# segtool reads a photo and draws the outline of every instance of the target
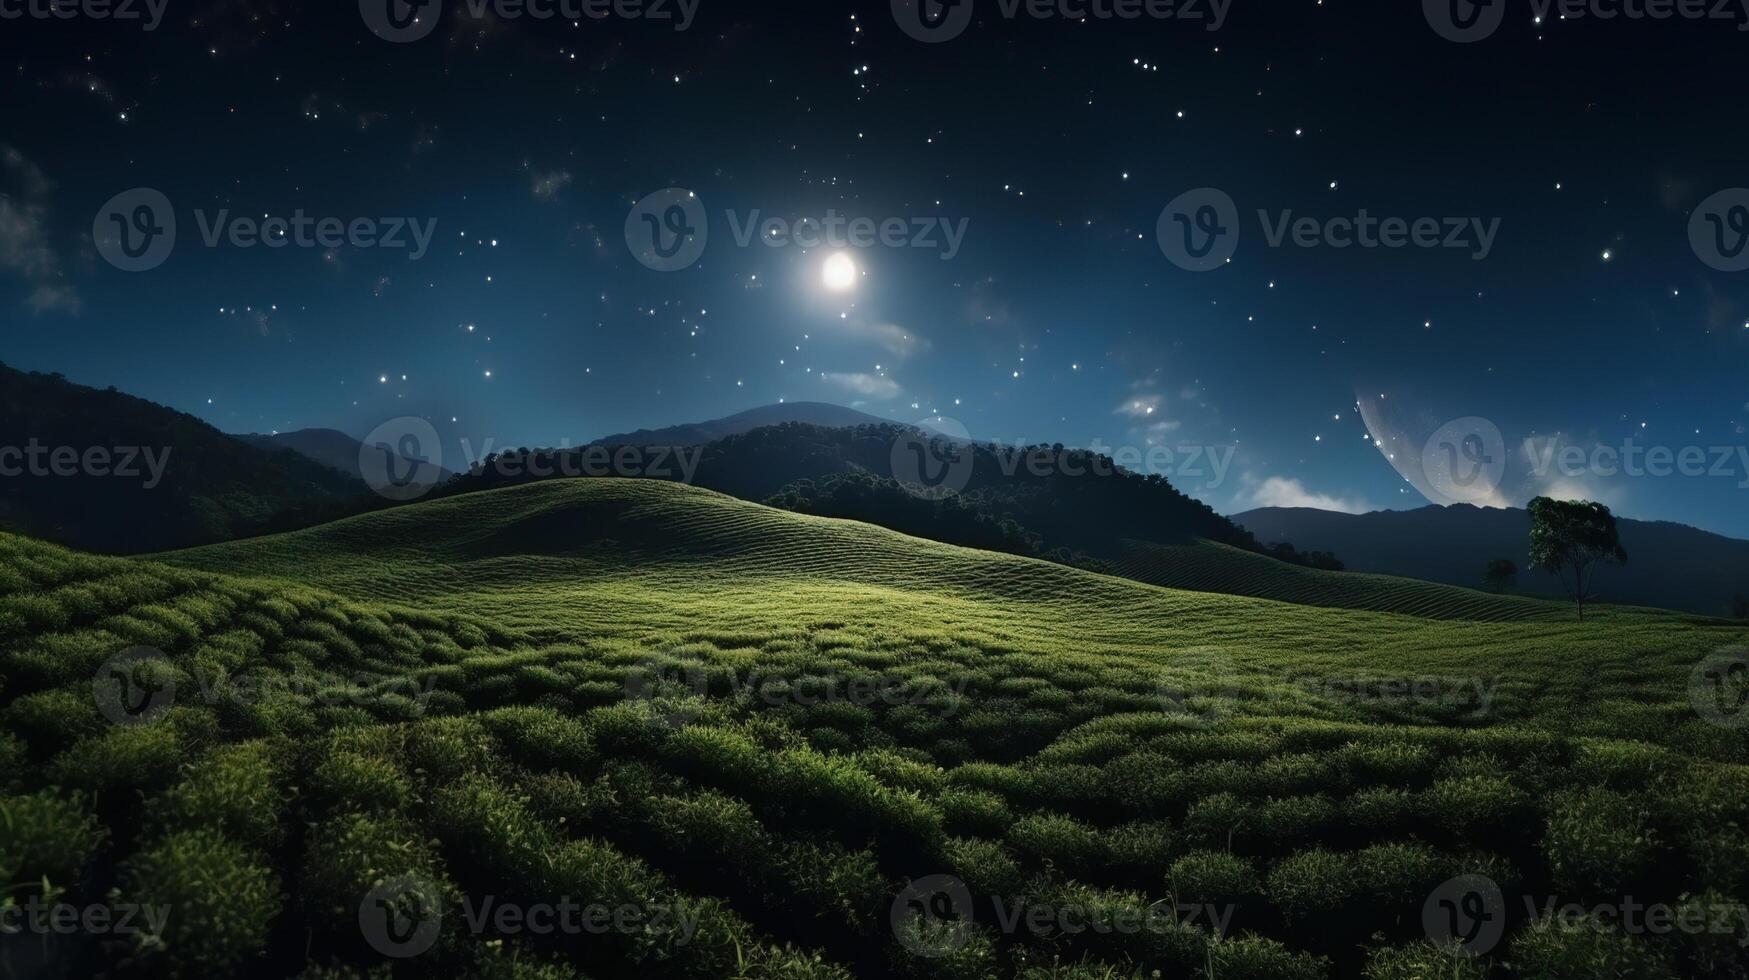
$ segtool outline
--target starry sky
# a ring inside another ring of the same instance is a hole
[[[1479,416],[1500,430],[1511,461],[1497,503],[1549,492],[1600,498],[1621,513],[1749,537],[1749,453],[1713,476],[1531,472],[1529,446],[1718,448],[1749,446],[1749,275],[1713,268],[1690,242],[1695,210],[1716,193],[1749,184],[1749,139],[1738,108],[1748,35],[1738,21],[1542,17],[1512,2],[1496,35],[1467,45],[1443,38],[1419,4],[1234,0],[1216,31],[1207,0],[1168,20],[1003,16],[1003,0],[975,0],[964,34],[939,44],[909,37],[889,0],[699,0],[684,31],[676,0],[657,17],[509,18],[450,0],[420,40],[394,44],[373,34],[355,2],[166,0],[158,28],[86,17],[0,20],[0,360],[165,402],[234,433],[333,427],[360,436],[394,416],[422,416],[472,447],[573,444],[611,432],[707,419],[782,400],[831,401],[904,422],[945,415],[978,440],[1175,449],[1173,483],[1224,512],[1293,503],[1355,511],[1424,506],[1430,498],[1399,464],[1446,421]],[[1269,221],[1353,217],[1457,218],[1496,227],[1485,259],[1470,249],[1271,245]],[[407,220],[431,228],[429,247],[206,244],[203,223],[301,213],[313,218]],[[1156,234],[1163,208],[1186,191],[1214,187],[1236,202],[1241,234],[1231,261],[1194,273],[1169,261]],[[139,187],[163,193],[179,224],[174,250],[158,268],[126,273],[106,260],[96,219],[115,196]],[[628,243],[628,218],[647,194],[686,190],[709,221],[702,255],[676,272],[648,268]],[[963,229],[951,256],[944,237],[844,249],[761,243],[760,221],[834,215]],[[1189,446],[1228,465],[1183,467]]]

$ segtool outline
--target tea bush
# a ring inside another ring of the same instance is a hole
[[[1253,861],[1243,856],[1221,851],[1196,851],[1178,858],[1171,866],[1167,881],[1170,889],[1179,902],[1238,903],[1252,899],[1260,894],[1261,886]]]
[[[1614,892],[1634,882],[1656,852],[1656,842],[1647,824],[1649,815],[1646,809],[1628,797],[1606,789],[1594,788],[1563,793],[1552,801],[1544,844],[1556,885],[1570,894],[1583,895]]]
[[[1609,924],[1589,919],[1571,920],[1556,917],[1537,919],[1517,934],[1512,944],[1512,958],[1519,975],[1530,980],[1672,980],[1676,977],[1661,951],[1650,941],[1616,932]]]
[[[212,830],[190,830],[169,834],[131,858],[123,870],[121,895],[128,901],[164,911],[162,935],[144,937],[144,954],[165,960],[166,973],[197,976],[230,971],[264,952],[269,922],[280,910],[278,879],[256,853]]]
[[[107,830],[83,802],[45,790],[33,794],[0,797],[0,884],[27,884],[45,879],[56,885],[67,885],[81,878],[107,836]]]

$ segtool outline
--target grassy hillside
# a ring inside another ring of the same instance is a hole
[[[1652,936],[1513,923],[1491,957],[1458,963],[1423,941],[1421,910],[1429,891],[1457,873],[1486,873],[1509,894],[1714,904],[1749,891],[1749,758],[1742,732],[1704,723],[1687,701],[1688,676],[1705,654],[1749,639],[1740,628],[1615,608],[1588,622],[1439,620],[1165,589],[1028,559],[968,551],[846,522],[798,516],[675,484],[594,480],[549,483],[404,507],[290,535],[176,553],[157,563],[92,558],[0,535],[0,674],[0,865],[17,897],[50,885],[82,900],[170,905],[169,927],[119,972],[146,975],[294,974],[307,961],[355,978],[383,958],[367,941],[359,906],[408,882],[444,913],[428,952],[393,963],[395,977],[1120,977],[1419,977],[1740,976],[1737,935]],[[466,909],[486,895],[523,904],[559,900],[664,911],[657,921],[585,936],[471,930]],[[137,643],[165,651],[135,671],[176,696],[142,724],[111,725],[92,696],[107,659]],[[1202,904],[1231,914],[1219,936],[1204,917],[1109,932],[1003,925],[990,903],[1027,914],[1121,917]],[[940,874],[962,882],[974,919],[961,930],[892,913],[908,883]],[[54,941],[52,956],[115,958],[89,938]],[[1439,680],[1429,696],[1393,695],[1394,679]]]
[[[1520,570],[1514,587],[1528,593],[1565,597],[1557,577],[1531,568],[1529,557],[1530,514],[1522,509],[1499,509],[1460,504],[1448,507],[1430,506],[1408,511],[1383,511],[1354,515],[1303,508],[1265,508],[1232,516],[1264,541],[1291,541],[1302,547],[1337,550],[1351,569],[1470,586],[1480,585],[1490,559],[1511,559]],[[1743,616],[1737,603],[1749,600],[1749,541],[1728,538],[1679,524],[1619,518],[1619,534],[1630,561],[1600,570],[1595,591],[1605,601],[1657,606],[1715,616]]]
[[[1191,545],[1167,546],[1138,543],[1125,558],[1112,564],[1113,574],[1164,587],[1250,596],[1307,605],[1398,613],[1421,618],[1502,621],[1567,619],[1574,615],[1569,604],[1492,593],[1400,577],[1352,572],[1330,572],[1287,563],[1219,543],[1203,541]]]

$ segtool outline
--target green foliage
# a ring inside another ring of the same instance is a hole
[[[1453,874],[1486,874],[1516,903],[1523,893],[1726,906],[1749,888],[1749,739],[1695,719],[1686,688],[1696,661],[1744,638],[1719,624],[1601,606],[1582,623],[1495,614],[1521,600],[1495,596],[1387,615],[1165,589],[758,508],[689,488],[584,480],[400,507],[307,532],[170,556],[179,567],[90,558],[0,534],[0,599],[29,595],[0,627],[0,761],[0,862],[16,889],[65,889],[68,900],[188,902],[193,925],[138,950],[140,973],[370,976],[381,959],[358,931],[359,902],[375,887],[406,874],[431,882],[459,922],[464,898],[684,909],[696,933],[669,923],[582,937],[446,930],[433,950],[396,969],[416,976],[929,977],[1336,977],[1472,979],[1480,967],[1416,943],[1425,896]],[[1521,975],[1675,975],[1742,980],[1734,936],[1549,936],[1512,921],[1495,969]],[[134,635],[164,638],[176,706],[148,725],[113,726],[96,711],[92,674]],[[891,932],[887,915],[905,881],[956,875],[982,904],[966,941],[941,957],[919,956]],[[1079,909],[1116,916],[1177,902],[1236,907],[1227,937],[1187,922],[1136,933],[1000,931],[987,908]],[[1497,678],[1490,713],[1458,713],[1383,695],[1394,677]],[[706,684],[667,683],[650,699],[627,690],[634,664],[697,668]],[[876,680],[880,698],[844,699],[850,679]]]
[[[1372,951],[1368,958],[1363,975],[1364,980],[1488,980],[1489,968],[1485,961],[1422,941],[1402,946],[1381,947]]]
[[[284,831],[280,823],[285,794],[282,784],[282,758],[288,747],[256,740],[218,747],[190,766],[183,780],[149,803],[150,822],[164,831],[200,827],[225,833],[230,838],[259,848],[277,843]]]
[[[156,722],[138,726],[114,727],[81,740],[55,758],[49,768],[53,781],[104,796],[109,796],[168,784],[177,774],[183,758],[183,746],[177,728],[167,716]]]
[[[1530,535],[1530,555],[1532,566],[1557,575],[1575,602],[1582,620],[1586,602],[1593,598],[1595,566],[1608,563],[1625,563],[1629,557],[1621,545],[1616,521],[1607,506],[1589,501],[1559,501],[1546,497],[1537,497],[1528,504],[1532,525]]]
[[[66,885],[81,877],[107,836],[107,831],[82,802],[47,790],[32,794],[0,797],[0,885],[32,882],[47,879],[55,885]]]
[[[130,859],[123,871],[122,896],[128,901],[165,911],[162,935],[142,935],[144,951],[165,961],[169,972],[181,975],[200,976],[233,970],[263,951],[269,924],[280,908],[277,878],[253,851],[211,830],[189,830],[169,834]]]
[[[1332,914],[1354,899],[1359,891],[1354,858],[1350,855],[1317,849],[1296,853],[1282,860],[1268,874],[1267,887],[1270,897],[1288,918]]]
[[[1633,799],[1607,789],[1593,788],[1560,794],[1554,802],[1549,814],[1545,847],[1556,883],[1571,894],[1610,893],[1632,883],[1656,853],[1656,843],[1648,826],[1649,812]]]
[[[1676,976],[1661,953],[1650,941],[1622,934],[1606,923],[1588,918],[1572,919],[1556,916],[1549,918],[1540,918],[1516,935],[1511,946],[1511,957],[1518,975],[1529,980],[1673,980]]]
[[[1173,862],[1168,877],[1168,886],[1179,903],[1235,903],[1252,898],[1262,891],[1253,861],[1243,856],[1221,851],[1194,851]]]
[[[1319,957],[1292,951],[1278,942],[1262,937],[1247,935],[1212,944],[1209,948],[1210,975],[1224,980],[1322,980],[1329,975],[1327,964]]]
[[[1002,837],[1016,820],[1015,816],[1001,795],[980,790],[955,788],[945,790],[937,800],[949,832],[995,837]]]

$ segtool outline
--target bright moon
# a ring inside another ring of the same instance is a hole
[[[827,259],[823,268],[823,282],[828,289],[835,292],[845,292],[855,287],[858,271],[855,263],[847,253],[837,253]]]

